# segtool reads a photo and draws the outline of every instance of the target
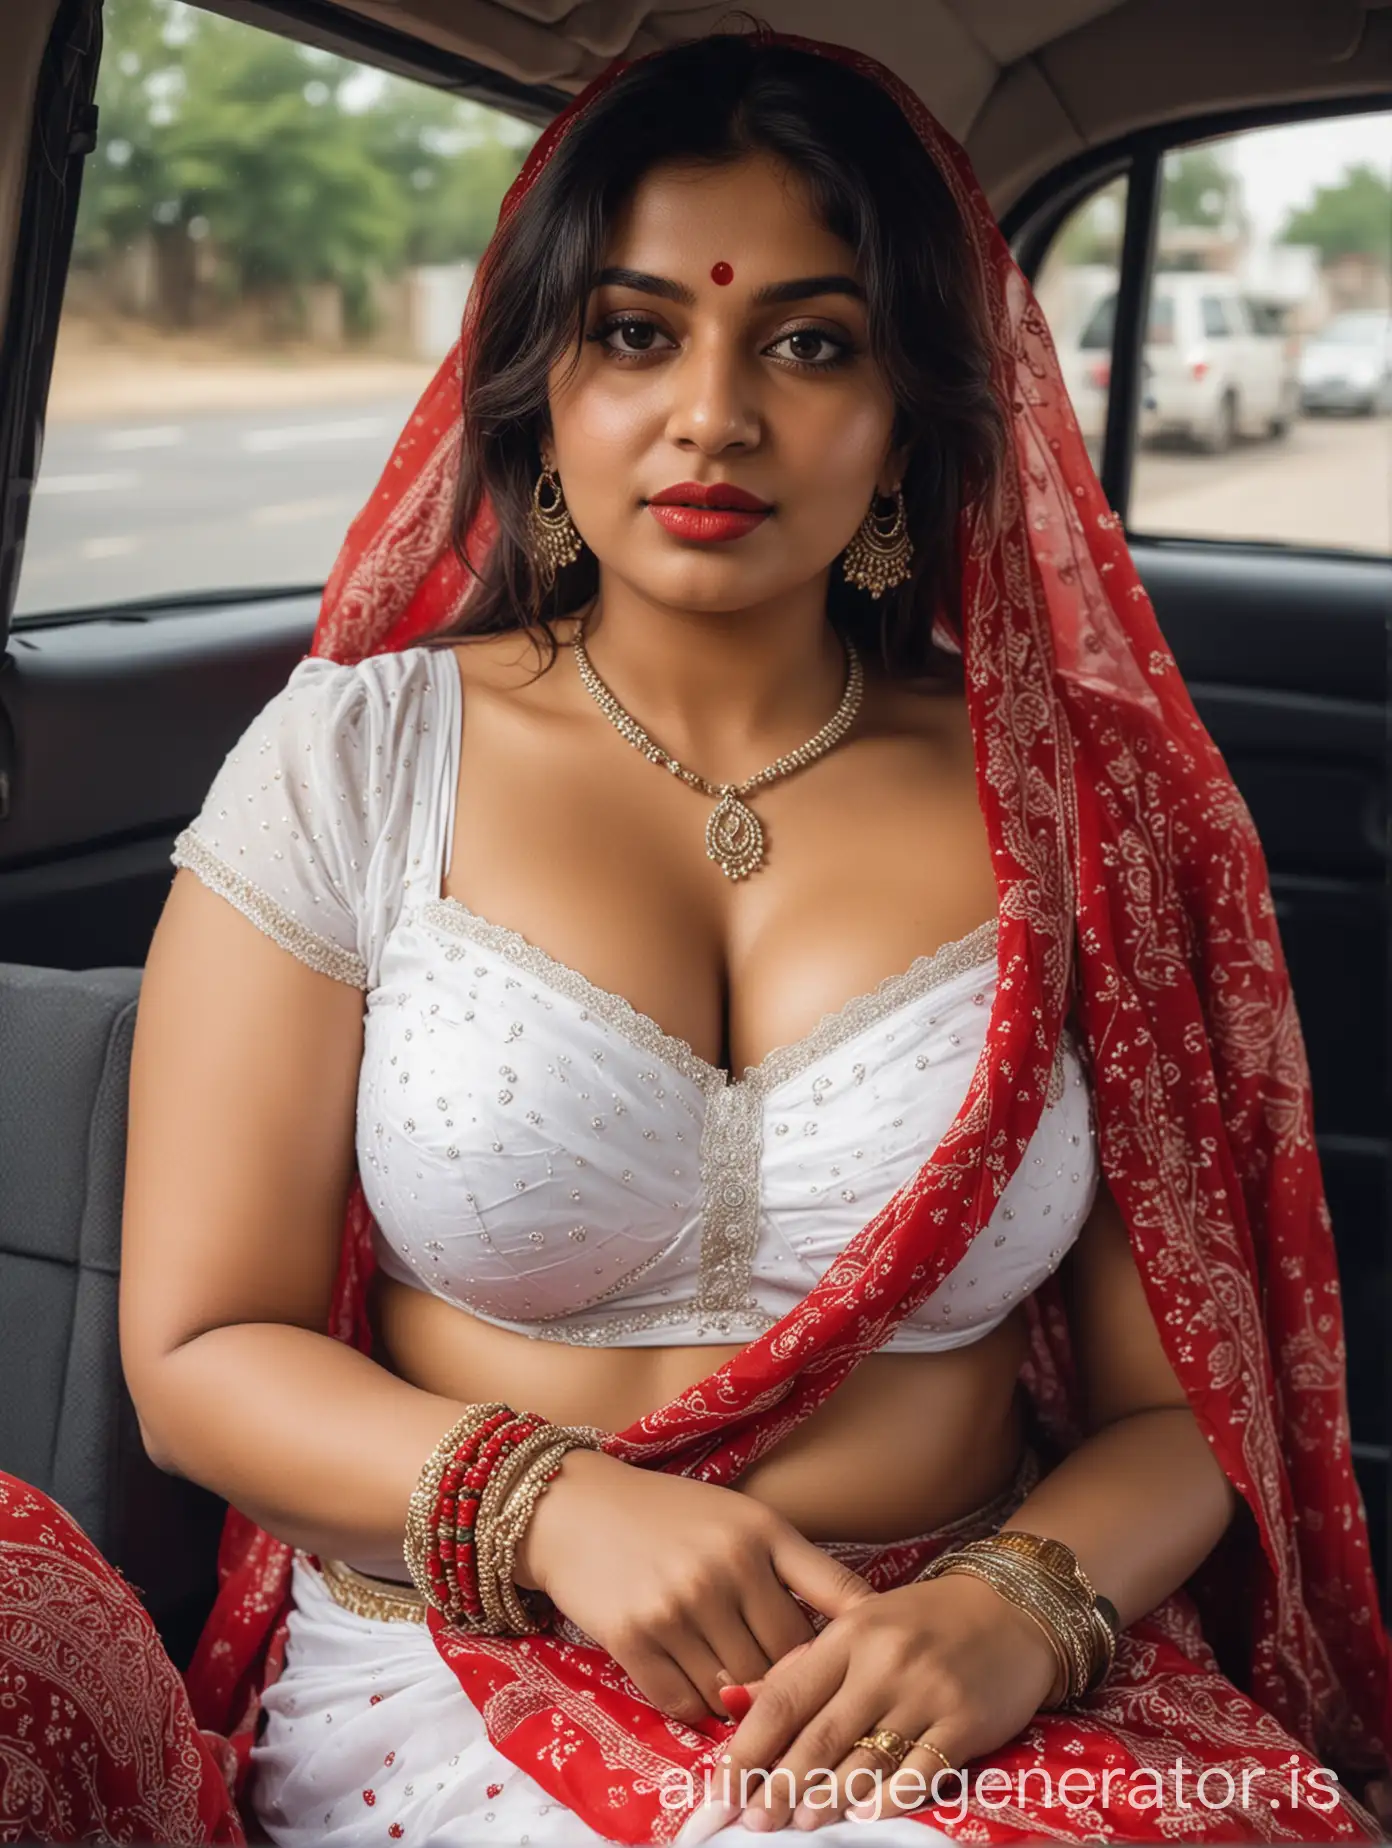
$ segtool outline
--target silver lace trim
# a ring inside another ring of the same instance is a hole
[[[828,1014],[802,1039],[771,1051],[736,1080],[701,1057],[685,1040],[673,1036],[619,995],[599,987],[510,928],[488,922],[455,898],[426,899],[418,908],[421,922],[495,951],[514,966],[585,1007],[638,1048],[670,1066],[702,1089],[707,1101],[699,1161],[704,1206],[697,1288],[693,1301],[636,1310],[613,1317],[581,1320],[576,1312],[519,1325],[537,1338],[579,1345],[605,1345],[622,1336],[667,1325],[746,1338],[771,1326],[779,1318],[760,1307],[752,1292],[752,1275],[758,1240],[764,1096],[834,1050],[939,985],[995,960],[999,918],[992,917],[961,939],[951,941]],[[666,1248],[603,1293],[616,1294],[666,1252]]]
[[[437,898],[424,901],[418,911],[423,922],[492,949],[512,964],[590,1010],[642,1050],[665,1062],[708,1093],[725,1082],[725,1073],[699,1057],[685,1040],[667,1034],[652,1018],[638,1011],[622,997],[595,985],[576,970],[560,962],[510,928],[491,923],[452,898]]]
[[[807,1069],[819,1059],[943,983],[991,963],[996,957],[999,920],[993,916],[962,938],[945,943],[930,955],[918,957],[905,971],[885,978],[870,992],[853,998],[828,1015],[804,1038],[769,1052],[758,1065],[746,1069],[745,1080],[766,1094]]]
[[[752,1271],[757,1248],[763,1123],[761,1095],[753,1083],[728,1083],[711,1097],[701,1137],[700,1168],[703,1198],[700,1256],[695,1312],[701,1322],[716,1325],[722,1316],[736,1316],[742,1325],[759,1322],[763,1315],[752,1293]],[[772,1316],[761,1325],[772,1326]]]
[[[312,969],[364,991],[370,986],[367,967],[358,955],[343,948],[304,925],[274,899],[221,859],[191,827],[177,835],[170,858],[174,865],[191,869],[207,887],[224,898],[265,934]]]

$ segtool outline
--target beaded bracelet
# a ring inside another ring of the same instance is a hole
[[[531,1634],[541,1627],[527,1607],[527,1595],[515,1585],[515,1551],[540,1499],[559,1472],[567,1453],[578,1448],[599,1448],[603,1434],[595,1427],[553,1427],[548,1427],[534,1455],[519,1467],[508,1487],[502,1509],[492,1528],[492,1567],[507,1623],[514,1634]]]
[[[452,1624],[489,1633],[531,1634],[541,1627],[513,1580],[516,1549],[539,1499],[559,1471],[567,1451],[579,1447],[600,1448],[604,1434],[595,1427],[555,1426],[533,1413],[519,1413],[499,1401],[470,1407],[442,1438],[424,1466],[409,1502],[403,1551],[411,1578],[425,1602]]]
[[[459,1420],[441,1438],[423,1468],[409,1500],[403,1553],[413,1584],[427,1602],[434,1602],[426,1565],[431,1546],[434,1511],[440,1482],[453,1456],[466,1435],[493,1412],[508,1409],[497,1402],[470,1406]]]
[[[458,1513],[459,1529],[464,1532],[466,1521],[470,1539],[458,1542],[453,1571],[456,1610],[465,1623],[495,1633],[503,1628],[501,1607],[494,1590],[489,1553],[491,1549],[489,1526],[498,1500],[498,1486],[505,1474],[503,1467],[511,1455],[545,1425],[539,1416],[515,1414],[483,1440],[476,1458],[465,1471]]]
[[[510,1408],[502,1407],[467,1432],[441,1478],[430,1520],[430,1548],[426,1562],[428,1578],[435,1593],[437,1605],[450,1620],[466,1621],[476,1614],[478,1604],[473,1567],[473,1529],[465,1492],[468,1474],[486,1443],[511,1422],[514,1415]]]

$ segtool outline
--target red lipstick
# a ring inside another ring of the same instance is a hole
[[[771,505],[745,490],[728,483],[702,484],[684,481],[651,496],[647,504],[655,519],[676,538],[701,543],[717,543],[738,539],[754,531],[773,510]]]

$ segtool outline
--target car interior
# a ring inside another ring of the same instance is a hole
[[[326,559],[285,576],[226,573],[211,553],[174,588],[135,541],[83,526],[87,504],[132,482],[177,424],[153,414],[45,487],[45,451],[64,459],[82,424],[57,419],[59,328],[78,274],[80,200],[103,155],[107,81],[114,98],[133,2],[30,0],[0,11],[0,649],[0,1467],[56,1496],[138,1589],[177,1663],[185,1664],[212,1596],[221,1505],[201,1488],[162,1475],[146,1460],[120,1374],[116,1335],[126,1085],[141,966],[173,873],[168,854],[233,742],[309,647]],[[1380,121],[1383,175],[1392,168],[1392,0],[764,0],[750,11],[774,27],[853,44],[893,67],[964,144],[1023,269],[1041,284],[1095,201],[1113,200],[1105,275],[1073,315],[1080,325],[1106,284],[1117,300],[1095,456],[1172,650],[1256,820],[1266,854],[1313,1073],[1318,1137],[1342,1271],[1354,1449],[1384,1595],[1392,1584],[1388,1071],[1388,621],[1392,590],[1386,513],[1326,541],[1301,521],[1314,493],[1291,484],[1292,456],[1319,470],[1334,522],[1350,517],[1337,469],[1355,437],[1388,472],[1389,423],[1319,419],[1272,444],[1243,443],[1228,457],[1161,456],[1169,493],[1137,516],[1146,303],[1168,215],[1165,188],[1187,153],[1252,135],[1353,124],[1361,151]],[[609,60],[709,31],[733,16],[712,0],[207,0],[210,15],[393,79],[485,107],[532,133]],[[1326,307],[1386,307],[1383,272],[1335,253],[1325,267]],[[396,431],[361,423],[364,499]],[[1252,509],[1216,529],[1182,513],[1197,496],[1218,519],[1240,477]],[[241,440],[248,470],[272,467],[274,443]],[[279,534],[274,485],[253,535]]]

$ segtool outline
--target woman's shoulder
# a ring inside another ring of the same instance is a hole
[[[316,655],[304,656],[253,718],[221,762],[200,810],[173,844],[172,864],[187,867],[300,959],[357,987],[370,986],[383,933],[385,895],[397,890],[411,839],[418,759],[431,751],[429,699],[441,673],[453,672],[448,655],[433,661],[426,650],[408,649],[343,662]]]
[[[457,675],[463,697],[479,696],[521,700],[532,704],[549,698],[556,681],[549,671],[565,638],[558,632],[557,647],[549,646],[546,635],[520,628],[496,634],[456,636],[421,649],[434,659],[437,670],[446,666]]]

